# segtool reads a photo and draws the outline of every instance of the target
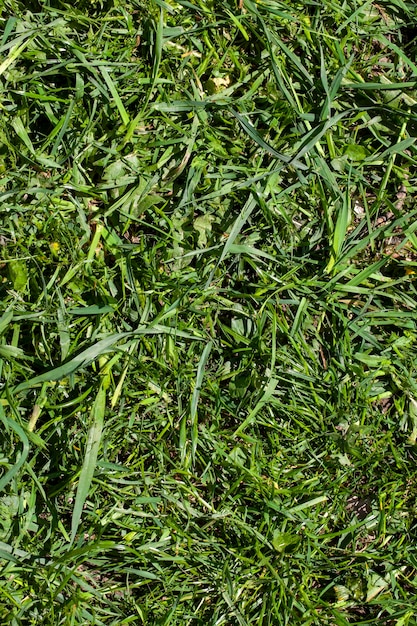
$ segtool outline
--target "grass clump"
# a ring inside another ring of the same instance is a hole
[[[415,533],[417,405],[415,350],[416,314],[415,40],[416,13],[413,3],[306,3],[245,0],[241,3],[179,2],[25,2],[5,0],[1,11],[0,230],[1,257],[0,366],[1,383],[0,616],[4,624],[240,624],[380,624],[402,626],[415,624]]]

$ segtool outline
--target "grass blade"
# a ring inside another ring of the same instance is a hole
[[[29,454],[29,441],[22,427],[12,419],[7,418],[2,405],[0,402],[0,419],[3,423],[5,429],[11,428],[19,438],[22,444],[22,449],[20,453],[17,453],[17,459],[15,463],[0,479],[0,494],[6,486],[18,473],[23,466]]]
[[[191,433],[191,456],[192,462],[194,462],[198,441],[198,427],[197,412],[199,399],[204,375],[204,371],[213,345],[211,341],[206,344],[206,345],[202,353],[198,366],[194,387],[191,400],[190,411]]]
[[[106,405],[106,391],[110,383],[110,374],[107,373],[103,375],[98,392],[91,410],[91,422],[86,445],[83,464],[79,478],[72,517],[70,544],[74,542],[81,518],[84,505],[89,493],[93,477],[96,467],[98,452],[100,448],[103,428]]]
[[[106,83],[113,98],[119,111],[122,120],[124,125],[128,126],[130,122],[130,119],[128,114],[119,95],[116,87],[114,82],[110,76],[108,69],[105,67],[101,66],[100,70]]]
[[[270,378],[267,384],[261,397],[254,407],[249,413],[245,419],[235,431],[233,434],[234,439],[241,436],[244,431],[247,427],[253,423],[257,415],[265,405],[267,405],[270,399],[273,395],[278,384],[278,379],[274,378]]]
[[[215,267],[211,272],[205,286],[206,290],[209,287],[217,268],[218,268],[230,251],[234,242],[252,213],[256,206],[256,200],[253,194],[251,194],[245,204],[239,216],[235,221],[228,238],[225,244],[221,255]]]
[[[17,393],[38,385],[43,382],[60,380],[67,377],[80,369],[84,368],[98,358],[112,351],[116,345],[123,339],[150,334],[168,334],[188,339],[201,340],[202,338],[183,331],[173,329],[156,323],[155,326],[144,327],[132,332],[116,333],[101,340],[84,350],[64,364],[33,378],[23,382],[16,386],[14,390]],[[124,349],[128,349],[126,345]]]

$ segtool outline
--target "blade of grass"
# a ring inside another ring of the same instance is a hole
[[[193,463],[195,460],[195,456],[198,443],[198,421],[197,417],[198,413],[198,404],[200,396],[204,372],[211,350],[213,345],[211,341],[206,344],[206,345],[203,351],[197,368],[197,372],[193,391],[191,399],[190,411],[191,433],[191,459]]]
[[[100,70],[106,83],[113,98],[119,111],[122,120],[124,125],[128,126],[130,122],[130,119],[128,114],[118,93],[116,86],[109,73],[108,68],[100,65]]]
[[[22,44],[14,46],[10,51],[9,55],[3,62],[0,66],[0,77],[8,68],[21,54],[34,38],[35,37],[28,37]]]
[[[417,78],[417,66],[405,53],[403,49],[402,49],[393,42],[389,40],[386,36],[381,33],[377,35],[377,39],[385,46],[386,46],[395,52],[404,63],[407,66],[412,70],[413,74],[413,78]]]
[[[97,462],[98,453],[100,448],[106,407],[106,396],[107,390],[110,384],[110,372],[102,372],[100,384],[94,403],[91,410],[91,424],[88,434],[84,456],[84,460],[78,482],[71,523],[71,529],[70,544],[74,543],[82,515],[83,508],[89,493]],[[105,367],[105,359],[101,357],[100,362],[101,369]]]
[[[341,207],[339,208],[338,215],[332,236],[332,245],[330,261],[326,267],[326,272],[337,271],[337,264],[340,257],[350,221],[350,198],[347,191]]]
[[[261,148],[265,150],[273,156],[285,163],[290,163],[299,169],[306,170],[307,168],[303,163],[299,163],[297,159],[294,159],[289,156],[280,154],[261,137],[253,125],[248,122],[243,116],[233,109],[231,109],[231,112],[245,131],[255,143],[257,143]]]
[[[155,324],[155,326],[139,327],[136,331],[120,333],[116,333],[105,338],[90,346],[64,364],[21,383],[14,388],[14,393],[18,393],[26,390],[45,382],[52,381],[57,381],[65,378],[90,364],[99,357],[112,351],[117,344],[125,339],[150,334],[168,334],[187,339],[202,340],[202,338],[180,330]],[[118,346],[119,349],[127,350],[130,344],[129,342]]]
[[[145,103],[144,110],[149,103],[154,91],[157,81],[162,58],[163,43],[164,21],[164,10],[163,6],[160,6],[159,19],[156,26],[155,41],[152,52],[153,52],[153,60],[152,77],[147,97]]]
[[[33,155],[35,151],[26,129],[22,121],[19,117],[15,117],[12,121],[12,126],[18,136]]]
[[[254,210],[256,206],[255,194],[251,194],[245,204],[237,219],[235,221],[216,266],[211,271],[208,279],[206,282],[205,289],[208,289],[211,283],[216,270],[226,257],[240,232]]]
[[[246,428],[253,423],[256,417],[263,407],[268,404],[269,400],[273,395],[275,391],[278,384],[279,380],[275,378],[270,378],[266,386],[262,395],[257,403],[237,429],[233,432],[233,438],[240,437]]]
[[[29,441],[27,436],[22,427],[16,422],[5,415],[2,404],[0,402],[0,419],[3,423],[5,430],[11,429],[16,433],[22,445],[22,450],[16,454],[17,459],[13,466],[8,470],[5,473],[0,479],[0,493],[9,484],[18,473],[23,466],[29,454]]]

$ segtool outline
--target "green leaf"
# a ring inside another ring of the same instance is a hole
[[[109,383],[109,374],[106,374],[101,383],[98,392],[91,410],[91,422],[86,445],[83,464],[79,478],[72,517],[71,528],[71,544],[75,539],[82,514],[83,508],[89,493],[97,462],[97,458],[101,443],[106,404],[106,389]]]
[[[10,345],[4,345],[0,344],[0,356],[2,356],[6,358],[23,358],[25,355],[23,349]]]
[[[130,120],[129,116],[125,108],[118,92],[115,84],[111,77],[107,68],[102,66],[101,65],[100,69],[104,79],[107,85],[117,107],[124,125],[126,126],[129,124]]]
[[[26,261],[22,260],[13,260],[8,262],[8,267],[9,277],[12,283],[15,290],[21,292],[25,290],[28,280],[28,271]]]
[[[367,157],[369,153],[363,146],[356,144],[349,144],[343,154],[349,159],[353,161],[358,162],[363,161]]]
[[[13,312],[12,310],[8,310],[1,316],[0,321],[0,336],[7,330],[10,325],[10,324],[13,319]]]
[[[212,223],[215,219],[214,215],[207,214],[203,214],[194,220],[194,228],[198,233],[198,245],[201,247],[205,247],[207,244],[207,238],[210,233],[212,229]]]
[[[17,474],[23,466],[29,454],[29,441],[27,436],[22,427],[12,419],[5,415],[2,404],[0,402],[0,421],[2,421],[5,429],[10,429],[14,431],[19,439],[22,445],[21,451],[17,453],[15,464],[3,474],[0,479],[0,492],[8,485]]]
[[[198,440],[198,428],[197,411],[199,398],[200,396],[205,367],[207,362],[213,345],[211,341],[206,344],[206,345],[202,353],[197,369],[196,380],[195,380],[190,409],[191,433],[191,442],[192,446],[191,451],[192,458],[194,461]]]
[[[272,544],[276,551],[282,553],[287,549],[285,548],[296,546],[300,541],[300,537],[287,532],[281,532],[276,529],[273,535]]]

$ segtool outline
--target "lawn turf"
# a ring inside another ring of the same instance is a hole
[[[2,625],[290,625],[416,625],[417,535],[416,232],[417,7],[412,1],[293,1],[113,0],[73,2],[3,0],[0,17],[0,268],[0,421],[0,616]]]

